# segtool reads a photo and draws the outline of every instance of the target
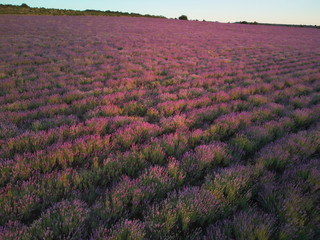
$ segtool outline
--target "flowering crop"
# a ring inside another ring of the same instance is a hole
[[[234,24],[142,18],[78,16],[7,16],[0,16],[0,159],[0,239],[316,239],[319,235],[320,203],[320,33],[318,29]]]

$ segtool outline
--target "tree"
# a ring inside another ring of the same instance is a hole
[[[181,15],[179,18],[179,20],[188,20],[187,16],[185,15]]]
[[[27,4],[23,3],[22,2],[21,7],[27,8],[30,8]]]

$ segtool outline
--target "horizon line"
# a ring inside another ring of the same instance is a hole
[[[30,6],[27,4],[23,3],[19,5],[10,4],[6,4],[0,3],[0,5],[6,6],[10,6],[21,7],[25,4],[26,6],[30,8],[41,9],[53,9],[57,10],[76,11],[84,12],[87,11],[108,12],[117,13],[130,14],[134,15],[135,14],[147,17],[149,16],[152,17],[158,17],[168,19],[172,19],[174,20],[180,18],[178,17],[168,17],[164,15],[160,14],[159,15],[138,13],[139,12],[127,12],[119,10],[111,10],[89,9],[91,8],[85,9],[65,8],[61,8],[49,7],[51,8],[44,7],[40,7]],[[203,18],[204,19],[191,19],[191,18],[187,20],[190,21],[197,21],[201,22],[206,21],[204,22],[223,23],[241,24],[256,25],[270,25],[277,26],[275,25],[282,26],[294,26],[298,27],[302,26],[309,27],[320,27],[320,25],[314,24],[310,24],[290,23],[268,22],[249,21],[245,20],[229,21],[207,20]],[[187,14],[183,14],[181,15],[185,15]],[[23,15],[25,14],[20,14]]]

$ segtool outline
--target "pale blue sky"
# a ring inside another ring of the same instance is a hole
[[[39,7],[82,10],[89,9],[106,10],[130,12],[145,14],[162,15],[171,18],[178,17],[183,14],[187,15],[189,19],[194,19],[225,22],[246,21],[254,21],[266,23],[303,24],[320,25],[320,0],[229,0],[140,0],[52,0],[0,0],[0,4],[9,4],[18,5],[25,3],[33,7]]]

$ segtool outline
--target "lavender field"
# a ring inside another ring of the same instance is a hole
[[[1,15],[0,21],[0,239],[238,239],[289,239],[320,239],[320,29],[262,26],[144,18],[111,17],[25,16]]]

